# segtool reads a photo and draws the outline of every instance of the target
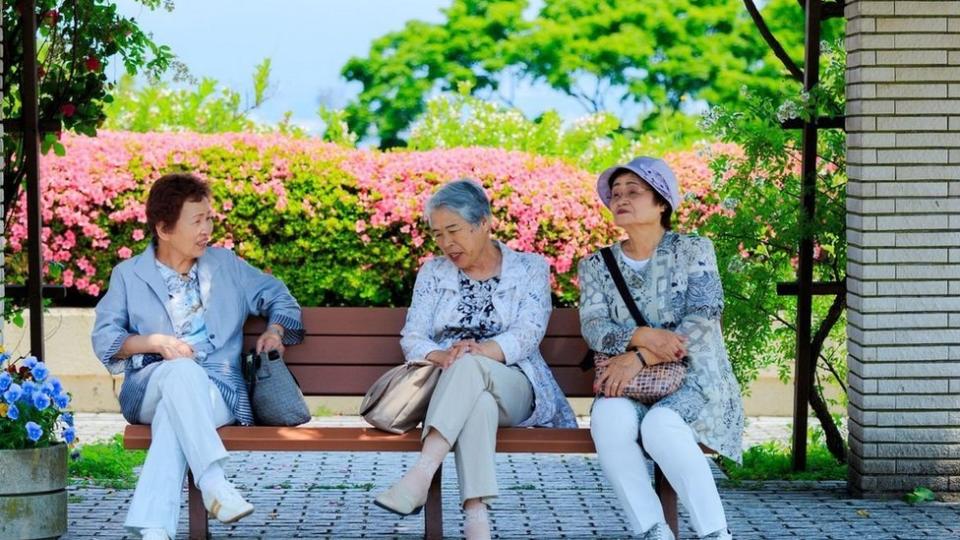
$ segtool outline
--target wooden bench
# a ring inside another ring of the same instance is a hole
[[[305,308],[303,314],[306,336],[303,344],[287,349],[285,360],[297,378],[305,395],[361,396],[380,375],[403,361],[398,337],[407,311],[403,308]],[[231,426],[218,429],[225,446],[230,451],[279,451],[418,452],[420,448],[420,429],[396,436],[371,428],[341,427],[253,427]],[[573,309],[554,309],[541,349],[560,386],[568,397],[591,397],[593,372],[582,372],[579,365],[588,348],[581,337],[577,311]],[[502,428],[498,431],[497,452],[512,453],[594,453],[595,449],[588,429],[550,429]],[[425,539],[442,539],[441,468],[433,480],[425,510]],[[201,496],[192,479],[188,477],[189,533],[191,539],[208,539],[207,515]],[[668,522],[676,534],[677,528],[677,501],[675,492],[663,476],[659,468],[655,466],[655,484]],[[145,425],[130,425],[125,428],[124,444],[127,449],[148,449],[150,442],[150,427]],[[245,326],[246,347],[250,347],[264,328],[263,320],[252,320]]]

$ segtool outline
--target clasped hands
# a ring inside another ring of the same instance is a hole
[[[607,397],[619,397],[623,395],[623,389],[644,367],[669,362],[681,361],[687,354],[686,337],[671,331],[646,327],[641,327],[636,330],[630,341],[630,347],[636,350],[629,350],[625,353],[610,357],[606,370],[602,374],[595,382],[594,391],[601,392]]]

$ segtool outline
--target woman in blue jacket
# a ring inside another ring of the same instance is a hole
[[[95,326],[92,337],[95,353],[111,373],[125,375],[119,398],[124,417],[131,423],[151,424],[152,441],[124,524],[149,540],[161,540],[175,537],[184,475],[189,465],[209,513],[226,524],[250,514],[254,509],[225,478],[222,466],[228,455],[216,431],[219,426],[236,423],[253,425],[253,417],[239,363],[243,338],[243,324],[249,315],[265,316],[269,325],[257,342],[257,350],[283,350],[283,346],[299,343],[303,336],[300,307],[281,281],[254,268],[227,249],[208,247],[213,225],[210,190],[207,184],[191,174],[171,174],[158,179],[150,191],[146,207],[147,221],[154,240],[142,253],[114,267],[106,294],[97,305]]]

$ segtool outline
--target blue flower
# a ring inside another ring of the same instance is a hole
[[[13,379],[9,372],[3,371],[0,375],[0,392],[3,392],[7,390],[11,384]]]
[[[29,356],[24,358],[22,362],[22,366],[24,366],[32,370],[36,366],[38,362],[35,356]]]
[[[55,404],[58,409],[64,409],[69,405],[70,401],[70,396],[66,394],[59,394],[55,396],[54,395],[53,400]]]
[[[38,392],[33,395],[32,399],[32,403],[35,408],[39,411],[43,410],[50,406],[51,402],[51,398],[42,392]]]
[[[43,434],[43,430],[36,422],[31,421],[26,423],[25,428],[27,433],[27,437],[33,442],[37,442]]]
[[[55,395],[63,393],[63,387],[59,379],[55,377],[51,377],[47,382],[52,388],[51,395]]]
[[[76,430],[72,427],[67,427],[63,432],[63,437],[66,443],[71,444],[76,438]]]
[[[44,363],[37,363],[31,370],[34,380],[40,382],[47,378],[49,374],[49,370]]]
[[[19,417],[19,410],[16,405],[11,403],[8,410],[6,415],[9,419],[13,420],[17,420]]]
[[[32,381],[24,381],[22,387],[23,394],[23,398],[26,402],[32,399],[33,394],[37,393],[40,389],[39,385]]]
[[[23,394],[23,390],[21,386],[15,383],[11,383],[8,388],[3,394],[4,400],[9,404],[13,405]]]
[[[61,414],[61,419],[69,426],[73,426],[74,424],[74,419],[71,413],[66,413],[66,412]]]
[[[51,397],[55,396],[58,393],[54,391],[53,385],[48,381],[43,383],[41,390],[43,393]]]

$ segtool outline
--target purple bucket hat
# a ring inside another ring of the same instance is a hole
[[[671,169],[663,160],[649,157],[638,157],[625,164],[617,165],[609,168],[600,174],[597,183],[597,192],[603,203],[609,208],[612,192],[610,185],[610,178],[619,171],[631,171],[646,182],[670,204],[672,212],[676,210],[681,201],[681,197],[677,180]]]

